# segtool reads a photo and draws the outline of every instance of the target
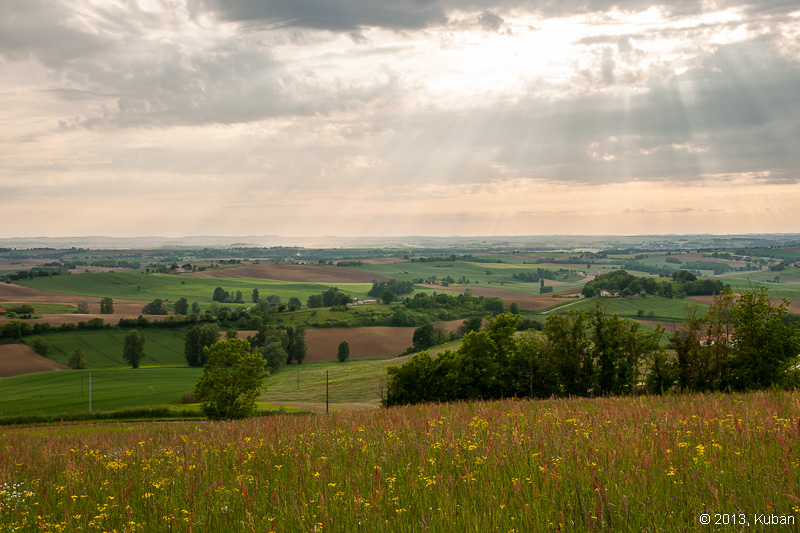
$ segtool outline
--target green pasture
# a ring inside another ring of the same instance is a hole
[[[689,304],[684,300],[676,298],[666,298],[652,295],[645,297],[589,298],[581,299],[570,305],[563,307],[563,311],[578,310],[592,311],[599,300],[609,314],[617,314],[621,317],[630,318],[637,318],[649,320],[680,321],[685,318],[685,305]],[[698,311],[703,314],[708,310],[708,306],[698,304]],[[644,312],[643,316],[639,316],[639,309]],[[652,310],[653,315],[649,315]]]
[[[393,314],[394,310],[391,306],[382,304],[372,304],[359,306],[348,306],[348,312],[332,311],[328,308],[304,309],[289,313],[275,315],[279,325],[290,325],[310,327],[348,327],[354,325],[369,325],[371,321],[373,326],[382,324],[386,317]]]
[[[69,314],[73,313],[77,310],[76,306],[65,304],[35,303],[26,303],[34,307],[35,314]],[[2,302],[1,305],[8,310],[10,310],[18,306],[23,305],[23,303],[14,303]]]
[[[377,405],[380,399],[380,387],[386,377],[386,368],[391,365],[400,365],[411,357],[405,356],[401,358],[375,359],[356,359],[343,362],[307,362],[300,365],[287,365],[266,380],[266,388],[259,400],[274,405],[279,405],[285,402],[310,402],[324,405],[326,400],[326,372],[328,376],[329,403],[352,403]]]
[[[741,277],[721,278],[723,282],[730,285],[733,292],[739,293],[750,290],[754,290],[763,285],[769,289],[769,297],[775,299],[780,299],[784,298],[791,301],[800,301],[800,284],[787,283],[783,281],[792,281],[793,276],[795,276],[798,269],[787,270],[780,272],[769,272],[753,273]],[[781,282],[777,283],[768,281],[775,278],[776,274],[780,276]]]
[[[51,344],[46,356],[65,365],[69,354],[79,348],[83,351],[88,368],[97,369],[126,368],[127,366],[122,358],[122,347],[128,330],[122,329],[102,329],[47,333],[40,336]],[[184,351],[184,328],[146,328],[139,331],[146,337],[145,351],[146,356],[141,363],[141,367],[165,367],[186,366]],[[28,337],[29,342],[36,337]]]
[[[442,261],[440,262],[414,262],[374,265],[364,265],[357,267],[346,267],[376,274],[382,274],[403,281],[411,281],[418,278],[427,279],[433,276],[440,280],[449,276],[456,280],[465,277],[470,280],[470,285],[500,286],[504,288],[526,292],[532,290],[513,280],[513,274],[529,271],[535,271],[539,268],[557,270],[564,267],[559,265],[530,265],[503,263],[474,263],[458,261]],[[578,281],[579,277],[574,275],[573,281]],[[538,293],[538,286],[534,291]]]
[[[38,289],[81,296],[105,297],[149,301],[157,298],[172,302],[184,296],[190,302],[210,303],[215,287],[220,287],[233,294],[240,290],[247,305],[252,303],[251,297],[253,289],[258,289],[260,296],[279,295],[284,302],[293,296],[300,298],[303,303],[311,294],[319,294],[334,285],[353,296],[365,297],[372,284],[358,283],[330,284],[290,282],[260,279],[197,278],[174,275],[146,274],[134,272],[76,274],[20,281],[19,284]]]
[[[794,247],[796,248],[778,248],[756,249],[747,249],[743,250],[744,253],[753,257],[773,258],[790,261],[800,261],[800,248]]]
[[[781,271],[763,270],[739,274],[735,276],[735,279],[742,279],[765,282],[772,282],[776,276],[779,278],[781,283],[800,282],[800,268],[796,267],[790,267]]]
[[[83,370],[44,372],[0,379],[0,416],[40,413],[75,413],[89,410],[89,378],[91,374],[91,411],[103,411],[134,407],[151,406],[151,388],[152,392],[152,405],[170,404],[192,391],[202,370],[187,367],[183,368],[159,368]]]

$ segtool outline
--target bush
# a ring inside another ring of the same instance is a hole
[[[77,349],[71,353],[67,357],[67,365],[72,369],[86,369],[87,365],[85,359],[85,357],[81,349]]]
[[[349,344],[345,341],[343,341],[338,345],[337,358],[339,362],[345,362],[349,358],[350,352]]]
[[[176,404],[195,404],[199,403],[199,400],[194,392],[190,392],[180,397],[176,402]]]
[[[50,343],[41,337],[37,337],[32,341],[31,346],[35,352],[42,356],[46,356],[47,353],[50,347]]]

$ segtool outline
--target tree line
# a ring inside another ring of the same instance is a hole
[[[593,280],[586,283],[582,290],[582,295],[589,297],[598,296],[602,290],[615,291],[624,296],[643,294],[650,294],[670,298],[682,298],[686,296],[701,295],[709,295],[721,293],[725,286],[722,281],[713,279],[698,279],[696,275],[686,270],[675,271],[671,275],[672,281],[662,281],[654,278],[634,276],[625,270],[616,270],[598,276]]]
[[[431,402],[528,397],[624,395],[638,393],[660,394],[669,391],[740,391],[778,386],[800,387],[800,371],[787,371],[798,362],[800,335],[796,326],[781,320],[786,314],[787,302],[771,302],[764,288],[741,295],[737,300],[728,290],[717,296],[705,316],[698,316],[696,306],[687,306],[689,317],[684,324],[669,335],[660,326],[649,332],[643,331],[639,323],[606,314],[600,302],[593,311],[572,311],[565,315],[549,315],[542,331],[515,335],[519,316],[508,313],[491,318],[484,329],[468,333],[457,350],[443,352],[434,358],[427,352],[420,352],[404,365],[390,367],[383,406]]]

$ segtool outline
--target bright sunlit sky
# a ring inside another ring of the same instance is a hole
[[[796,0],[677,0],[661,4],[640,0],[56,0],[6,0],[0,8],[0,237],[103,235],[114,236],[253,235],[274,234],[290,236],[741,233],[800,232],[800,3]]]

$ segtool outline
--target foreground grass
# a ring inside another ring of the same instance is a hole
[[[524,401],[423,406],[308,416],[282,416],[227,423],[116,424],[2,430],[0,447],[0,522],[7,530],[34,531],[472,531],[669,531],[738,529],[701,526],[701,513],[738,515],[757,531],[766,529],[757,522],[773,515],[795,521],[794,531],[800,519],[800,398],[797,394],[765,394]]]

